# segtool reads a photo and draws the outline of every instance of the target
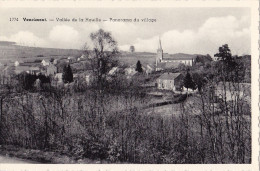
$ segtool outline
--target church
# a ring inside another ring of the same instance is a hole
[[[194,61],[196,57],[194,55],[182,54],[176,54],[172,55],[167,53],[163,53],[163,51],[160,38],[159,39],[159,46],[157,50],[156,63],[156,71],[165,70],[163,69],[168,69],[177,68],[180,63],[184,63],[183,64],[188,66],[192,66]]]

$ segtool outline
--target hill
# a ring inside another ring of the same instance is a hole
[[[50,48],[32,47],[16,45],[16,43],[12,42],[0,41],[0,62],[3,64],[9,63],[16,60],[34,60],[38,59],[38,60],[54,58],[55,59],[59,59],[65,57],[71,56],[75,56],[76,57],[82,55],[82,51],[81,50],[73,49],[62,49]],[[131,53],[131,52],[120,51],[119,60],[119,61],[122,65],[126,65],[130,66],[136,64],[139,59],[141,63],[143,65],[154,65],[155,63],[156,53],[148,52],[135,52]],[[166,55],[171,57],[172,58],[181,58],[194,57],[199,56],[195,54],[175,53],[177,54],[166,54]]]
[[[16,45],[15,42],[2,42],[4,41],[0,42],[0,62],[2,63],[6,63],[19,59],[25,60],[30,59],[38,59],[53,58],[59,58],[69,56],[76,56],[81,55],[81,51],[80,50],[70,49],[61,49],[49,48],[31,47]]]

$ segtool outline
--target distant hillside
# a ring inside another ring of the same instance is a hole
[[[198,55],[194,54],[189,54],[181,53],[178,53],[174,54],[170,54],[171,59],[172,58],[177,57],[179,58],[184,57],[182,58],[191,57],[195,57]]]
[[[82,52],[80,50],[70,49],[64,49],[46,48],[34,47],[20,46],[15,44],[15,42],[2,42],[4,41],[0,42],[0,61],[4,63],[6,62],[4,61],[13,61],[19,59],[32,59],[51,58],[59,58],[69,56],[76,56],[81,55]]]
[[[0,42],[0,46],[6,45],[5,46],[11,45],[15,45],[16,43],[15,42],[1,41]]]
[[[133,52],[135,53],[127,52],[121,52],[120,57],[120,61],[128,65],[132,65],[136,64],[139,59],[142,65],[148,65],[146,64],[153,65],[155,64],[155,59],[157,55],[157,53],[143,52]],[[172,54],[164,53],[164,57],[166,58],[179,59],[187,59],[191,58],[196,59],[197,56],[199,56],[199,61],[197,62],[206,61],[211,61],[212,59],[206,55],[196,54],[190,54],[180,53]]]
[[[47,59],[54,58],[58,59],[63,57],[74,56],[76,57],[81,55],[82,51],[81,50],[71,49],[64,49],[46,48],[34,47],[20,46],[13,42],[0,41],[0,62],[3,63],[8,63],[12,61],[14,61],[18,59],[25,60]],[[135,52],[131,53],[131,52],[120,51],[120,53],[119,60],[121,64],[126,65],[132,65],[136,64],[139,59],[142,65],[154,65],[155,63],[155,58],[157,54],[156,53],[146,52]],[[166,54],[172,58],[177,57],[175,58],[188,57],[195,57],[198,55],[196,54],[192,55],[192,54],[177,53],[175,54]]]

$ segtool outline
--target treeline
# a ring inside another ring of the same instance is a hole
[[[121,94],[112,94],[92,89],[79,94],[72,93],[66,88],[48,92],[36,93],[24,93],[11,97],[6,97],[2,99],[1,124],[1,145],[13,145],[33,149],[53,151],[70,156],[76,159],[89,158],[99,160],[105,160],[109,162],[152,163],[251,163],[251,156],[250,106],[247,106],[242,97],[230,102],[221,101],[216,103],[206,92],[189,98],[192,99],[180,104],[181,114],[177,115],[173,110],[173,116],[153,115],[148,115],[140,107],[146,105],[149,99],[138,95],[133,91],[124,92]]]
[[[217,78],[225,76],[216,73],[211,81],[207,83],[199,93],[188,98],[183,102],[179,104],[180,114],[176,114],[174,107],[171,116],[148,114],[141,108],[149,103],[151,97],[146,97],[145,90],[132,82],[128,82],[118,78],[110,82],[106,82],[106,86],[103,90],[98,87],[87,87],[78,92],[75,85],[71,84],[61,87],[52,87],[43,91],[22,91],[18,94],[1,94],[1,135],[0,141],[2,145],[15,145],[21,147],[55,152],[68,155],[76,159],[90,158],[97,160],[105,160],[112,163],[122,162],[139,163],[251,163],[251,119],[250,107],[245,100],[246,94],[240,95],[243,90],[238,82],[226,82],[221,88],[224,94],[236,88],[237,92],[232,95],[230,100],[224,99],[215,99],[213,91],[220,85]]]

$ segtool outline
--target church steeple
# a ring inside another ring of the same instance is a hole
[[[161,40],[159,36],[159,43],[157,51],[156,62],[156,67],[157,65],[157,64],[163,61],[163,51],[161,43]]]
[[[162,50],[161,41],[160,36],[159,38],[159,45],[158,50]]]

